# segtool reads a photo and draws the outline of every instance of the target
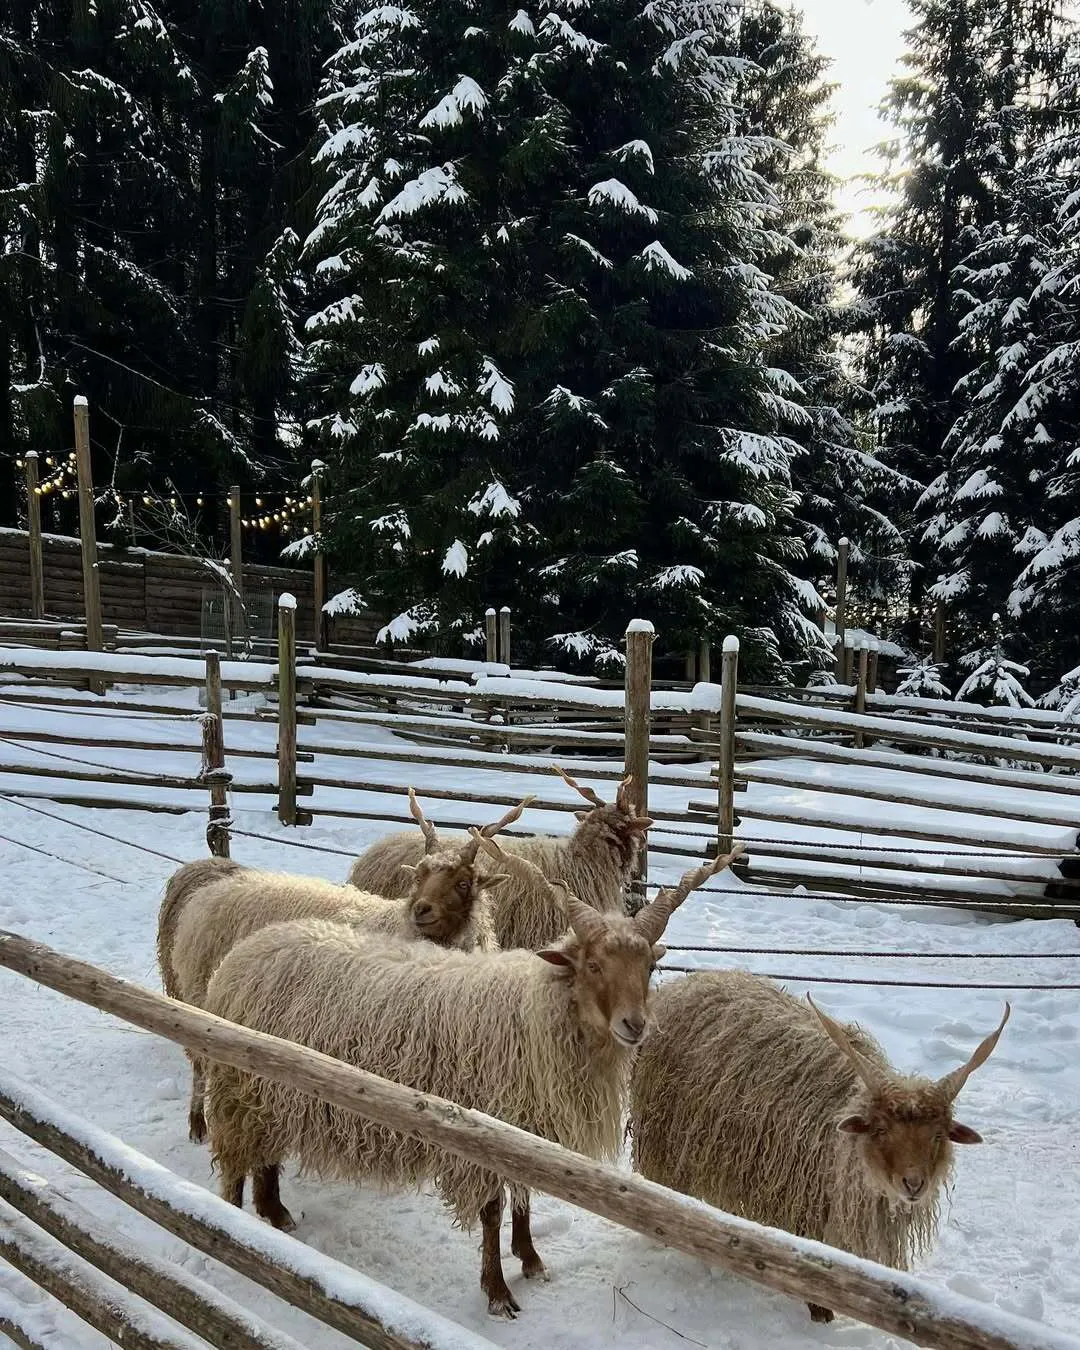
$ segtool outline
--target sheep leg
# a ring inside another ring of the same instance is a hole
[[[205,1069],[203,1059],[189,1054],[192,1066],[192,1086],[189,1109],[189,1139],[195,1143],[205,1142],[207,1131],[204,1108],[205,1086]]]
[[[834,1315],[833,1311],[821,1305],[810,1303],[808,1305],[812,1321],[816,1323],[831,1323],[834,1319]]]
[[[221,1197],[234,1206],[242,1209],[245,1183],[246,1178],[244,1173],[233,1173],[223,1171],[220,1186]]]
[[[501,1258],[501,1223],[503,1204],[503,1194],[501,1186],[499,1192],[481,1209],[480,1216],[483,1231],[482,1248],[481,1288],[488,1297],[488,1310],[491,1315],[513,1319],[520,1310],[505,1281]]]
[[[274,1163],[258,1167],[254,1172],[252,1182],[254,1206],[257,1214],[276,1228],[286,1232],[295,1231],[296,1223],[288,1210],[281,1201],[279,1188],[280,1176],[280,1164]]]
[[[512,1239],[511,1248],[513,1255],[521,1260],[523,1274],[527,1279],[540,1278],[548,1279],[548,1275],[543,1262],[533,1244],[530,1223],[530,1201],[527,1193],[524,1200],[512,1208]]]

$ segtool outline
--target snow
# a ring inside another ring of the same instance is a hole
[[[659,241],[653,241],[638,255],[647,273],[661,272],[679,281],[689,280],[693,275],[693,270],[677,262]]]
[[[297,607],[297,603],[296,599],[292,594],[286,593],[282,593],[279,598],[278,603],[278,608],[295,611]]]
[[[446,575],[462,577],[466,575],[468,568],[468,555],[464,544],[459,540],[455,540],[447,550],[442,563],[442,572]]]
[[[635,619],[628,624],[626,631],[628,633],[642,633],[655,634],[655,629],[653,624],[649,620]]]
[[[502,483],[497,480],[489,484],[482,492],[475,495],[468,504],[468,510],[473,514],[479,516],[485,514],[493,518],[503,517],[516,518],[520,515],[521,507],[520,501],[509,494]]]
[[[658,219],[658,213],[652,208],[642,204],[632,190],[620,181],[613,178],[598,183],[589,189],[588,196],[589,204],[593,206],[606,204],[629,215],[640,215],[654,225]]]
[[[899,1069],[938,1075],[959,1064],[998,1020],[1006,996],[1014,1012],[997,1051],[963,1089],[961,1117],[987,1138],[982,1147],[961,1150],[936,1249],[916,1271],[944,1307],[966,1315],[973,1297],[1001,1333],[1017,1334],[1011,1312],[1036,1317],[1027,1345],[1064,1345],[1080,1309],[1080,1176],[1075,1125],[1080,1088],[1080,1006],[1074,992],[1044,986],[1080,983],[1080,933],[1070,921],[1010,921],[959,910],[845,901],[836,895],[773,896],[725,872],[677,912],[666,935],[669,965],[732,965],[776,974],[800,997],[809,988],[829,1011],[873,1031]],[[397,1196],[299,1177],[286,1166],[283,1197],[299,1217],[302,1245],[230,1208],[232,1231],[353,1298],[381,1298],[390,1314],[405,1319],[412,1299],[504,1350],[684,1350],[693,1343],[716,1350],[900,1349],[902,1341],[841,1318],[828,1329],[811,1325],[804,1307],[546,1196],[534,1200],[534,1229],[552,1284],[526,1284],[506,1251],[507,1275],[524,1311],[514,1324],[490,1320],[478,1284],[477,1238],[456,1233],[433,1193]],[[153,950],[157,907],[173,862],[139,851],[142,843],[181,861],[205,855],[205,791],[109,786],[132,807],[110,811],[37,801],[61,820],[36,817],[11,796],[46,783],[0,772],[0,927],[31,935],[137,983],[156,987]],[[4,1069],[60,1100],[63,1109],[92,1123],[94,1147],[118,1149],[121,1169],[146,1184],[163,1185],[188,1212],[217,1212],[209,1156],[186,1139],[187,1063],[179,1048],[0,970],[0,1020],[5,1036]],[[272,794],[234,794],[232,818],[260,839],[234,838],[236,860],[341,881],[350,856],[295,849],[290,840],[351,855],[407,816],[403,789],[416,767],[370,757],[375,749],[417,749],[385,726],[324,720],[301,730],[301,746],[316,753],[311,775],[387,785],[392,793],[319,786],[310,800],[316,824],[301,831],[278,825]],[[851,875],[869,879],[898,876],[873,868],[875,846],[889,846],[913,888],[928,846],[902,831],[943,826],[941,813],[924,806],[879,806],[856,795],[883,775],[870,767],[791,760],[784,765],[803,780],[798,788],[755,783],[738,800],[745,836],[826,854],[830,845],[853,846],[837,821],[887,822],[894,833],[866,840]],[[24,742],[23,762],[49,763],[25,736],[32,730],[145,741],[147,750],[72,750],[127,771],[198,764],[198,735],[190,719],[198,710],[198,690],[149,689],[124,699],[174,708],[174,715],[124,714],[109,695],[94,709],[17,705],[0,687],[0,735]],[[0,1146],[14,1152],[129,1239],[205,1280],[312,1350],[344,1350],[348,1342],[143,1219],[2,1125]],[[355,689],[413,684],[450,693],[535,691],[537,700],[621,709],[619,690],[565,689],[549,675],[462,662],[461,681],[426,680],[411,666],[399,676],[350,674]],[[543,785],[544,799],[579,805],[576,794],[554,776],[522,773],[523,754],[501,757],[472,750],[476,768],[452,766],[448,750],[424,767],[422,787],[521,797]],[[1001,818],[951,814],[947,825],[969,824],[974,843],[953,846],[956,864],[1003,843],[1071,849],[1077,830],[1012,822],[1017,789],[971,781],[971,804],[1000,805]],[[709,793],[709,764],[678,770],[702,779],[699,787],[652,786],[649,806],[682,816],[655,828],[653,843],[694,853],[650,855],[650,880],[669,883],[715,833],[685,808]],[[276,724],[228,718],[229,710],[256,710],[262,694],[228,705],[225,732],[227,764],[241,778],[267,777],[267,765],[239,753],[273,750]],[[99,1350],[102,1339],[65,1314],[46,1330],[50,1350]],[[26,1287],[6,1270],[0,1272],[0,1304],[39,1324],[46,1310],[26,1304]],[[492,807],[426,801],[431,819],[485,823]],[[925,778],[914,756],[909,770],[887,776],[886,783],[952,795],[961,785]],[[561,833],[573,828],[573,814],[530,809],[520,828]],[[820,823],[795,825],[756,817],[753,810],[798,806]],[[654,693],[654,706],[710,704],[720,690],[700,685],[694,696]],[[1053,859],[1013,859],[997,869],[1052,876]],[[927,980],[941,987],[910,990],[828,980]],[[1042,885],[1006,880],[1000,894],[1039,899]],[[822,862],[791,859],[788,865],[812,887]],[[334,809],[365,809],[383,820],[334,819]],[[138,801],[169,805],[183,814],[148,814]],[[181,740],[192,746],[184,755],[154,747]],[[1008,985],[1008,989],[947,988],[951,983]],[[913,1292],[916,1283],[897,1274],[895,1286]],[[587,783],[572,758],[559,762]],[[864,949],[882,953],[875,959],[845,954]],[[827,780],[847,793],[816,791]],[[678,951],[702,945],[731,951]]]
[[[646,141],[639,139],[633,139],[611,152],[613,157],[621,162],[632,160],[637,162],[652,176],[655,171],[654,160],[651,148]]]
[[[722,650],[725,653],[738,653],[740,646],[739,638],[734,635],[728,635],[723,639]]]
[[[458,180],[456,168],[451,162],[440,166],[434,166],[423,171],[403,186],[399,193],[385,205],[377,218],[379,222],[387,222],[414,215],[433,205],[459,205],[467,200],[467,193]]]

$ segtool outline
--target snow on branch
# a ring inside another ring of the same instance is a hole
[[[629,215],[639,215],[654,225],[658,219],[658,213],[652,208],[642,204],[630,188],[617,179],[612,178],[596,184],[588,190],[588,199],[590,206],[606,206]]]
[[[462,124],[466,111],[482,117],[488,101],[480,87],[471,77],[461,75],[453,90],[422,118],[419,124],[422,129],[444,129]]]
[[[650,147],[647,142],[641,139],[633,139],[611,152],[612,158],[624,163],[630,161],[638,162],[652,176],[655,172],[654,158]]]
[[[468,195],[458,179],[456,166],[451,162],[425,170],[404,185],[398,194],[385,205],[377,218],[378,222],[386,222],[414,215],[431,206],[438,205],[459,205],[468,200]]]
[[[693,275],[692,270],[677,262],[659,241],[653,241],[637,255],[647,273],[663,273],[679,281],[689,280]]]

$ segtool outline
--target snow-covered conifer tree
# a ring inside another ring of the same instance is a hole
[[[612,664],[628,617],[651,616],[675,648],[737,629],[762,670],[777,670],[818,640],[789,567],[804,548],[794,528],[789,417],[778,406],[762,354],[794,315],[759,263],[776,248],[775,200],[754,164],[766,147],[739,126],[736,10],[727,4],[546,1],[511,14],[460,3],[371,9],[333,62],[322,101],[328,132],[320,155],[329,183],[307,252],[323,302],[308,324],[320,437],[345,502],[332,524],[332,546],[359,573],[359,594],[395,617],[391,635],[476,633],[488,603],[513,605],[516,631],[539,647]]]

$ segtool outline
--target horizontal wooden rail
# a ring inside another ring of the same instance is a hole
[[[68,1307],[76,1316],[126,1350],[206,1350],[206,1342],[174,1326],[165,1317],[38,1228],[7,1204],[0,1200],[0,1257],[32,1280],[34,1284]]]
[[[228,1346],[230,1350],[305,1350],[293,1337],[279,1332],[204,1282],[190,1275],[182,1266],[149,1253],[134,1239],[122,1237],[114,1228],[62,1194],[56,1186],[0,1148],[0,1197],[40,1228],[95,1267],[213,1345]]]
[[[1071,812],[1055,811],[1049,806],[1042,810],[1028,808],[1014,795],[1011,800],[1002,799],[999,803],[936,796],[932,790],[920,791],[916,788],[891,788],[845,782],[843,778],[817,778],[811,772],[801,772],[796,768],[775,766],[767,763],[744,764],[738,766],[738,774],[749,782],[793,788],[897,805],[924,807],[938,812],[990,817],[1002,820],[1080,830],[1080,793],[1076,799],[1076,809]],[[971,784],[976,787],[979,779],[972,777]]]
[[[818,739],[766,733],[738,731],[737,747],[749,756],[759,753],[811,758],[826,762],[892,770],[920,777],[957,779],[967,782],[976,781],[980,784],[1019,788],[1024,791],[1070,795],[1080,802],[1080,778],[1027,770],[1008,770],[985,765],[943,760],[875,748],[858,750]],[[711,738],[701,737],[702,750],[709,751],[716,748]]]
[[[768,700],[740,694],[736,702],[740,718],[764,718],[800,726],[851,733],[860,730],[880,739],[913,743],[944,749],[1028,761],[1050,767],[1080,770],[1080,748],[1062,747],[1049,750],[1018,739],[990,736],[932,724],[918,725],[897,719],[867,714],[863,715],[804,705],[796,706],[776,700]]]
[[[731,1216],[633,1175],[576,1154],[491,1117],[392,1082],[291,1043],[240,1027],[143,989],[23,936],[0,932],[0,965],[99,1009],[110,1012],[220,1062],[282,1082],[383,1125],[418,1137],[526,1185],[549,1193],[719,1267],[799,1299],[813,1301],[923,1345],[948,1350],[1080,1350],[1080,1340],[931,1285],[927,1281],[865,1261],[844,1252]]]
[[[0,1117],[173,1235],[370,1350],[494,1350],[493,1344],[290,1236],[273,1229],[252,1214],[237,1209],[203,1187],[178,1176],[95,1125],[71,1113],[35,1087],[0,1071]]]

